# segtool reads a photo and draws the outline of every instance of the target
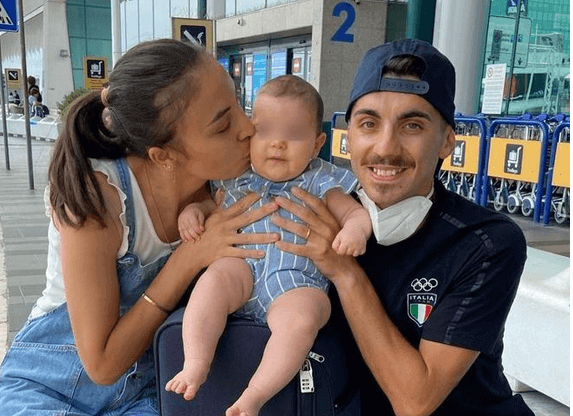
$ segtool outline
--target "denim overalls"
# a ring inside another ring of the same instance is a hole
[[[78,415],[158,415],[152,347],[113,385],[103,386],[95,384],[88,376],[78,356],[66,303],[46,314],[28,321],[22,330],[16,335],[0,369],[0,415],[24,415],[28,416],[43,415],[59,416]],[[120,311],[122,315],[135,303],[165,263],[168,255],[143,267],[138,257],[133,254],[135,222],[131,183],[125,159],[115,161],[120,177],[120,187],[126,195],[126,219],[129,229],[127,253],[117,261],[117,270],[120,286]]]

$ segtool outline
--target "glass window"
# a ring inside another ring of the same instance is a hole
[[[186,18],[190,17],[189,2],[189,0],[171,0],[171,17],[177,17]]]
[[[225,15],[226,17],[235,15],[236,13],[236,5],[235,0],[226,0],[225,7]]]
[[[67,6],[68,26],[68,32],[70,37],[75,36],[84,37],[86,33],[85,22],[85,7],[68,4]]]
[[[153,21],[153,0],[139,0],[139,27],[140,31],[139,36],[140,42],[153,39],[154,37],[153,28],[154,30]]]
[[[172,24],[170,16],[170,10],[162,0],[153,0],[153,4],[154,38],[172,38]]]
[[[110,8],[85,7],[86,19],[86,35],[91,38],[111,40],[111,21]]]
[[[137,18],[138,14],[138,3],[135,1],[129,1],[124,3],[125,5],[125,14],[122,18],[122,22],[125,22],[125,28],[126,50],[130,48],[139,42],[139,19]]]
[[[541,1],[523,0],[519,23],[517,42],[513,42],[518,9],[510,7],[508,0],[492,0],[484,58],[484,78],[490,64],[506,64],[506,76],[501,115],[530,113],[534,114],[545,113],[553,114],[561,112],[569,113],[570,36],[569,20],[570,10],[569,0]]]
[[[84,38],[69,38],[70,46],[70,54],[72,66],[75,69],[83,69],[83,57],[87,55],[86,42]]]
[[[90,39],[86,39],[86,43],[87,49],[86,51],[88,56],[105,56],[107,57],[112,56],[111,42],[104,40]]]
[[[85,0],[85,5],[88,6],[94,6],[108,8],[109,10],[110,6],[110,1],[108,0]]]
[[[236,12],[239,14],[247,12],[264,8],[266,4],[266,0],[236,0],[237,8]]]

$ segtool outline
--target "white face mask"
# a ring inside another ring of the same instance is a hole
[[[357,193],[360,200],[369,213],[373,227],[373,231],[378,243],[382,245],[387,246],[397,243],[406,239],[414,234],[427,215],[432,205],[431,197],[434,191],[433,185],[432,189],[426,197],[419,196],[415,196],[408,198],[382,210],[370,199],[364,190],[360,188]]]

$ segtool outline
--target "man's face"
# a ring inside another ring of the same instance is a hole
[[[426,196],[431,190],[434,172],[439,158],[445,158],[452,152],[455,142],[455,136],[453,131],[434,107],[423,98],[413,94],[382,91],[370,93],[358,99],[353,106],[348,131],[348,146],[351,156],[352,168],[369,197],[382,209],[413,196]]]

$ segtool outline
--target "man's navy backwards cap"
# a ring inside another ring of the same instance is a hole
[[[424,41],[416,39],[405,39],[380,45],[369,50],[363,58],[359,66],[355,77],[345,118],[348,123],[353,105],[360,97],[372,92],[387,91],[416,94],[424,98],[436,108],[450,125],[455,129],[454,113],[455,107],[454,101],[455,91],[455,70],[451,62],[446,57],[430,44]],[[404,55],[411,55],[419,58],[425,63],[425,69],[419,81],[410,80],[401,78],[383,78],[383,71],[386,64],[393,58]]]

